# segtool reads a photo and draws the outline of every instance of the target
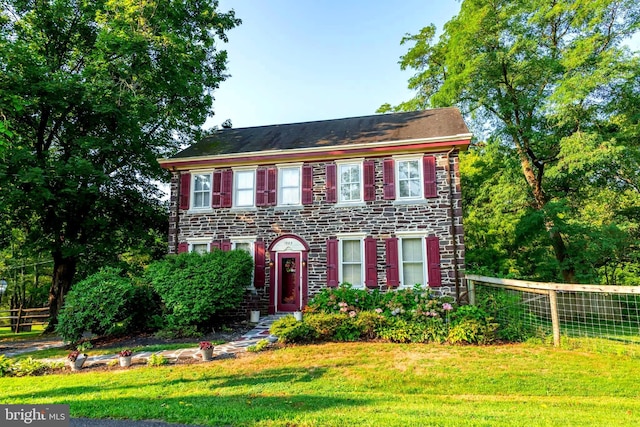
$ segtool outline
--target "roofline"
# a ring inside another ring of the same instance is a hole
[[[238,166],[243,165],[268,164],[285,161],[309,161],[352,157],[354,155],[363,155],[371,157],[386,155],[400,152],[407,153],[437,151],[447,147],[456,147],[460,149],[466,149],[470,143],[472,137],[471,133],[442,137],[438,137],[346,145],[336,145],[324,147],[316,147],[292,149],[280,149],[256,151],[243,153],[232,153],[210,156],[199,156],[180,158],[170,158],[158,159],[159,164],[165,169],[183,170],[190,169],[194,167]]]

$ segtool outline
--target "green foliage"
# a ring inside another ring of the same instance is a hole
[[[315,294],[308,304],[307,311],[312,312],[318,311],[328,313],[343,313],[351,311],[372,310],[378,306],[382,294],[377,290],[362,289],[354,288],[350,283],[342,283],[338,288],[324,288],[319,293]]]
[[[161,297],[167,311],[167,321],[169,329],[175,329],[193,326],[200,327],[210,325],[214,315],[236,308],[242,301],[247,287],[250,286],[253,268],[253,260],[246,251],[235,250],[231,251],[215,251],[203,254],[193,253],[184,253],[174,256],[169,256],[150,265],[145,273],[145,277]]]
[[[314,329],[305,321],[298,321],[292,316],[286,316],[273,322],[270,329],[270,333],[278,337],[279,341],[285,343],[306,343],[314,341],[316,338]]]
[[[133,317],[135,312],[129,311],[131,306],[130,302],[135,295],[136,291],[130,279],[122,277],[119,270],[112,268],[104,268],[97,273],[76,284],[66,297],[64,306],[60,314],[56,331],[62,336],[65,341],[76,342],[82,337],[83,332],[88,331],[100,335],[109,335],[120,329],[120,324],[125,324]],[[145,310],[145,307],[137,307],[136,310]]]
[[[163,355],[158,353],[159,354],[154,354],[150,355],[147,361],[147,365],[150,366],[155,367],[164,365],[168,363],[168,361]]]
[[[4,355],[0,355],[0,377],[11,376],[15,368],[15,363],[12,359],[8,358]]]
[[[247,351],[252,352],[258,352],[266,350],[270,345],[270,341],[266,339],[261,339],[254,345],[247,347]]]
[[[241,23],[232,12],[218,11],[218,2],[187,0],[178,4],[165,0],[153,0],[141,3],[129,2],[58,0],[54,2],[25,2],[21,0],[7,0],[0,12],[0,88],[0,189],[0,223],[27,230],[36,250],[50,253],[55,262],[52,298],[54,320],[64,295],[73,284],[75,272],[92,273],[90,265],[109,265],[117,261],[118,255],[157,235],[148,230],[166,231],[166,205],[155,182],[168,182],[169,174],[161,169],[156,159],[170,154],[186,142],[198,139],[202,132],[201,126],[212,112],[213,91],[226,79],[227,52],[217,49],[227,38],[225,33]]]
[[[385,104],[380,110],[411,110],[456,105],[463,111],[477,138],[469,154],[461,156],[468,271],[501,276],[553,281],[619,284],[636,282],[640,264],[640,219],[636,213],[640,200],[640,152],[638,119],[640,110],[640,56],[623,46],[628,37],[639,34],[640,4],[631,0],[576,3],[571,0],[549,2],[502,0],[490,4],[477,0],[463,0],[458,15],[447,22],[439,39],[433,24],[401,40],[409,49],[400,62],[402,68],[416,71],[408,82],[416,97],[395,107]]]
[[[517,294],[505,290],[497,289],[492,289],[489,291],[481,291],[477,292],[477,307],[484,313],[488,313],[484,316],[494,319],[497,325],[496,335],[497,339],[509,342],[522,342],[534,337],[537,333],[533,325],[536,323],[533,315],[526,310],[520,298]]]

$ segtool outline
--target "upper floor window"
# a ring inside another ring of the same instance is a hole
[[[418,159],[413,159],[409,160],[397,160],[397,172],[398,198],[402,199],[411,198],[421,198],[423,193],[422,188],[422,174],[421,161]]]
[[[199,174],[192,174],[193,183],[192,188],[193,188],[192,201],[192,208],[209,208],[211,205],[211,193],[212,175],[211,173]]]
[[[234,170],[234,194],[233,196],[234,206],[239,207],[253,207],[255,204],[254,200],[255,188],[255,170]]]
[[[339,202],[358,202],[362,201],[362,163],[347,163],[345,164],[338,164],[338,186]]]
[[[289,166],[285,167],[279,167],[278,205],[300,205],[301,201],[301,166],[296,166],[292,167]]]

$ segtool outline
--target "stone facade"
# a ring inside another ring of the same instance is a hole
[[[442,286],[433,290],[459,297],[464,294],[462,287],[464,272],[464,248],[460,183],[457,150],[429,153],[436,157],[437,197],[412,201],[386,200],[383,196],[383,157],[365,157],[375,161],[375,200],[349,206],[326,202],[326,160],[304,163],[313,165],[313,204],[293,207],[269,206],[244,209],[234,208],[212,208],[198,213],[179,208],[180,171],[173,171],[171,186],[169,242],[169,253],[177,253],[179,244],[192,240],[227,240],[235,237],[254,236],[263,241],[267,249],[277,237],[288,235],[297,236],[309,246],[306,261],[306,297],[311,296],[327,286],[327,240],[343,233],[362,233],[376,240],[378,288],[387,290],[387,264],[384,240],[400,232],[423,231],[426,236],[437,236],[440,243],[440,265]],[[269,260],[267,257],[265,286],[255,290],[247,297],[262,310],[273,310],[273,270],[268,267]]]

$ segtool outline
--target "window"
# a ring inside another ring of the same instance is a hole
[[[349,283],[356,287],[361,287],[363,284],[363,261],[362,240],[348,239],[340,240],[340,267],[341,283]]]
[[[278,199],[279,205],[300,205],[301,195],[301,169],[298,165],[294,167],[283,167],[279,168],[279,178]]]
[[[423,238],[413,237],[405,237],[401,239],[400,251],[401,269],[401,283],[406,287],[411,287],[416,284],[425,285],[426,283],[424,272],[425,272],[424,263],[424,249],[425,247]]]
[[[410,199],[421,198],[423,193],[422,186],[422,180],[421,161],[418,159],[410,159],[405,160],[397,160],[397,171],[398,177],[397,181],[398,189],[398,198],[403,199]]]
[[[233,199],[235,207],[254,207],[255,181],[255,170],[236,170],[234,173],[234,195]]]
[[[209,244],[205,243],[195,243],[190,245],[190,252],[204,253],[208,252],[209,248]]]
[[[209,208],[211,205],[211,188],[212,176],[210,172],[205,174],[192,174],[193,183],[192,188],[193,188],[192,201],[192,208],[196,209],[205,208]]]
[[[362,201],[362,163],[346,163],[344,164],[338,164],[338,174],[339,202],[358,202]]]

